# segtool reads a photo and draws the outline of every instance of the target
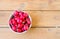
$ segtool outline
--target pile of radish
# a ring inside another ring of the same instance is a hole
[[[15,14],[12,14],[11,18],[9,20],[9,24],[11,29],[15,32],[16,32],[20,33],[28,30],[31,24],[31,20],[29,16],[26,12],[20,11],[15,10],[14,13]]]

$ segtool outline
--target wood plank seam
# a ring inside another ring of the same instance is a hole
[[[33,28],[57,28],[55,27],[30,27]],[[0,27],[1,28],[10,28],[8,27]],[[59,29],[60,27],[60,26],[58,27]]]
[[[25,11],[60,11],[60,10],[22,10]],[[0,10],[1,11],[15,11],[13,10]]]

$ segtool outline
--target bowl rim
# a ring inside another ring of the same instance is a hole
[[[9,21],[11,17],[14,13],[16,10],[14,10],[10,15],[8,21],[8,25],[10,30],[15,33],[19,34],[26,33],[29,29],[30,31],[30,29],[32,26],[32,18],[31,17],[28,13],[28,12],[22,10],[22,12],[26,12],[28,15],[30,19],[31,23],[28,29],[28,30],[25,31],[20,33],[21,32],[16,32],[12,30],[9,24]],[[19,11],[18,9],[17,11]],[[20,11],[21,11],[21,10],[20,9]]]

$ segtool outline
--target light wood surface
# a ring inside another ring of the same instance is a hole
[[[0,10],[13,10],[19,7],[20,5],[21,4],[25,2],[27,2],[27,4],[25,8],[25,10],[60,10],[60,0],[0,0]],[[2,6],[3,6],[3,7],[2,8]],[[33,8],[32,9],[32,7],[33,7]]]
[[[0,0],[0,39],[60,39],[60,0]],[[22,2],[23,3],[26,3],[27,4],[24,9],[22,8],[24,11],[28,12],[28,15],[29,13],[32,19],[32,28],[27,32],[23,34],[17,34],[12,32],[9,28],[8,21],[10,17],[10,16],[14,10],[20,7],[21,7]]]
[[[56,33],[57,35],[56,30],[55,28],[32,28],[27,32],[23,34],[19,34],[13,33],[8,29],[10,28],[4,28],[0,29],[0,39],[5,39],[3,38],[8,39],[56,39],[57,38]],[[60,37],[59,36],[59,38],[60,38]]]
[[[45,27],[45,26],[49,27],[53,27],[60,26],[60,11],[26,11],[24,12],[28,12],[28,15],[29,13],[32,19],[32,27]],[[8,26],[8,21],[10,17],[10,14],[11,16],[13,11],[0,11],[0,19],[1,17],[0,21],[0,25],[1,25],[5,26],[3,25]]]

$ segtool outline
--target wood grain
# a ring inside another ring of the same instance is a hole
[[[0,39],[60,39],[60,0],[0,0]],[[16,9],[19,9],[17,8],[22,9],[27,12],[28,12],[28,15],[29,13],[32,19],[32,28],[29,30],[27,30],[29,31],[23,34],[17,34],[11,31],[8,26],[9,26],[8,23],[8,21],[10,17],[11,14],[12,16],[12,12]],[[21,7],[21,6],[22,3],[26,3],[28,5]],[[24,7],[26,8],[23,8]]]
[[[11,32],[9,29],[9,28],[0,28],[0,39],[57,39],[57,38],[59,39],[60,38],[59,35],[56,34],[60,34],[60,33],[56,33],[57,31],[56,31],[56,28],[32,28],[27,32],[23,34],[16,34],[17,33]],[[59,29],[60,30],[60,29]],[[8,37],[7,37],[8,36]],[[58,38],[59,37],[59,38]]]
[[[49,27],[53,27],[60,26],[60,11],[26,11],[24,12],[28,12],[28,15],[29,13],[32,19],[32,27],[47,27],[45,26]],[[0,11],[0,19],[1,17],[0,21],[0,25],[3,26],[8,26],[8,21],[10,17],[10,14],[11,16],[13,11]]]
[[[12,0],[14,1],[10,0],[0,0],[0,10],[14,10],[18,8],[18,6],[19,8],[21,4],[26,2],[27,4],[24,9],[25,10],[60,10],[60,0]],[[1,7],[4,6],[3,8]]]

